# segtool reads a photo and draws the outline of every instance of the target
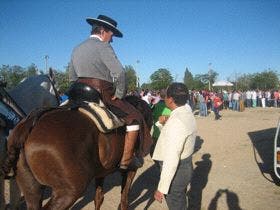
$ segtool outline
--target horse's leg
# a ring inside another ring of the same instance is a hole
[[[0,209],[5,209],[5,199],[4,194],[5,196],[4,189],[4,176],[0,176]]]
[[[103,202],[104,198],[103,186],[104,182],[104,178],[96,178],[95,181],[95,188],[96,188],[94,201],[95,205],[95,209],[98,210],[99,210]]]
[[[136,174],[136,170],[134,171],[128,171],[127,173],[123,173],[122,176],[122,184],[121,201],[121,210],[127,210],[128,208],[128,195],[131,185]]]
[[[21,194],[17,184],[15,178],[12,178],[9,180],[10,184],[10,208],[13,209],[18,209],[20,206],[20,202]]]
[[[42,209],[45,210],[54,210],[52,209],[58,210],[62,210],[69,209],[75,202],[78,199],[81,192],[71,191],[73,190],[69,189],[69,186],[65,186],[64,188],[62,185],[60,189],[52,189],[52,196],[50,200],[48,201],[46,205],[44,205]]]
[[[24,152],[22,150],[17,166],[17,171],[16,180],[18,184],[18,185],[22,191],[23,192],[27,207],[28,210],[37,210],[41,208],[42,204],[42,187],[40,183],[36,180],[29,168],[27,164],[24,156]]]

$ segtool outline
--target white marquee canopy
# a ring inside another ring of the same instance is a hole
[[[234,85],[230,82],[228,81],[224,81],[220,80],[222,81],[218,81],[214,83],[213,84],[212,86],[216,87],[220,86],[224,86],[229,87],[227,86],[232,86]]]

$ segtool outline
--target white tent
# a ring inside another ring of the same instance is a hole
[[[227,87],[228,86],[232,86],[234,85],[230,82],[226,81],[218,81],[212,84],[214,85],[211,85],[215,87],[222,86]]]

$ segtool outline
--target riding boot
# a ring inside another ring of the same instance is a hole
[[[128,168],[128,167],[132,161],[134,156],[134,149],[137,139],[139,131],[140,130],[136,130],[134,131],[129,131],[126,133],[124,145],[124,150],[122,158],[120,163],[120,167],[118,167],[122,170],[127,170]]]

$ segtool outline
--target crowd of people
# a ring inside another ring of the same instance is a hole
[[[280,94],[278,90],[269,90],[265,91],[259,90],[248,90],[246,91],[228,90],[211,91],[205,90],[189,90],[189,98],[188,103],[191,107],[193,112],[196,113],[197,110],[200,117],[205,117],[209,115],[209,113],[213,112],[215,117],[214,119],[217,120],[221,119],[220,110],[225,109],[242,112],[247,108],[251,108],[260,107],[264,108],[269,107],[280,107]],[[140,93],[132,93],[136,94],[149,104],[152,108],[162,99],[161,95],[161,91],[154,91],[147,89],[142,89]]]
[[[192,90],[190,94],[190,104],[193,110],[199,109],[199,116],[207,116],[208,114],[207,110],[214,111],[215,107],[214,102],[214,97],[219,97],[222,102],[220,109],[229,109],[235,111],[244,111],[245,107],[247,108],[264,107],[262,108],[269,107],[280,107],[280,96],[278,90],[269,90],[265,91],[259,90],[246,90],[248,91],[228,90],[230,91],[225,90],[217,92],[209,91],[205,90],[201,91]]]

